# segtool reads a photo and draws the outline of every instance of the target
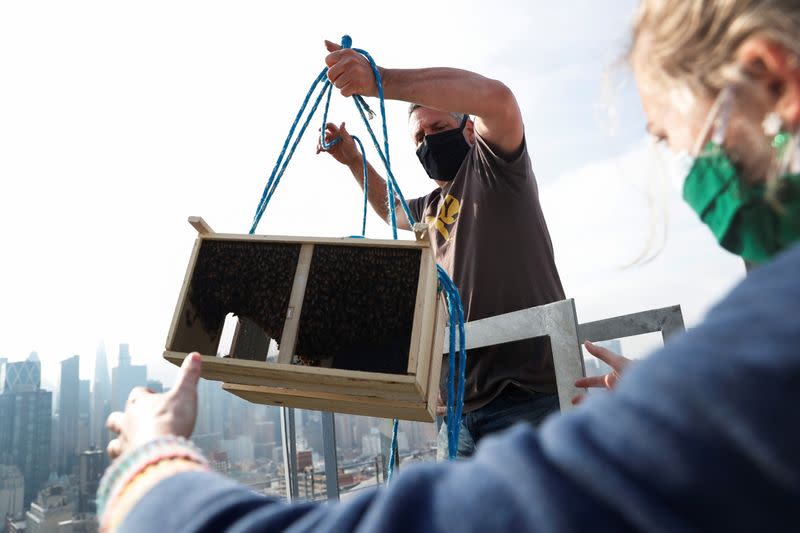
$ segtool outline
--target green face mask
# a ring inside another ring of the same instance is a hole
[[[719,143],[710,142],[702,155],[695,159],[684,183],[683,197],[711,230],[722,247],[752,263],[762,263],[800,240],[800,174],[790,174],[780,177],[775,206],[765,199],[765,185],[748,185]],[[783,147],[775,146],[779,150]]]

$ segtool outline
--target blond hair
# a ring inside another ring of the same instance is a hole
[[[647,42],[649,76],[671,85],[678,84],[700,95],[712,97],[733,81],[734,72],[731,68],[738,48],[749,36],[760,35],[780,44],[800,58],[800,0],[642,0],[635,15],[631,53],[643,37]]]

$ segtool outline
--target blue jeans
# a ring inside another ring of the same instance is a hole
[[[559,411],[559,403],[557,394],[550,394],[531,392],[509,383],[498,396],[487,405],[476,410],[463,414],[458,445],[458,457],[467,457],[473,454],[478,443],[487,435],[505,430],[518,422],[525,422],[537,427],[549,414]],[[437,439],[437,460],[447,459],[448,443],[447,420],[441,426]]]

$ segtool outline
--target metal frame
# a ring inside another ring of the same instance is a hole
[[[281,434],[284,464],[285,471],[286,497],[289,502],[300,499],[299,488],[299,481],[297,469],[297,456],[295,422],[295,408],[280,407],[281,423]],[[335,432],[335,423],[334,412],[322,412],[322,425],[323,451],[325,466],[327,500],[339,500],[338,470],[338,463]]]
[[[299,499],[299,486],[297,474],[297,463],[296,440],[294,408],[280,407],[281,423],[281,433],[285,473],[286,497],[289,502]]]
[[[682,312],[679,305],[634,313],[586,323],[578,325],[573,298],[562,301],[471,322],[464,325],[467,332],[467,349],[477,348],[543,336],[549,337],[553,355],[559,399],[562,411],[572,408],[571,399],[581,391],[573,385],[575,381],[586,374],[581,346],[583,339],[597,342],[649,333],[660,332],[664,341],[685,330]],[[338,467],[335,432],[335,415],[331,412],[322,412],[322,424],[327,496],[329,500],[339,500]],[[293,409],[281,408],[287,485],[287,495],[290,500],[297,499],[298,493]],[[449,353],[449,332],[448,328],[442,352]]]
[[[467,349],[477,348],[544,336],[549,337],[553,356],[560,407],[564,411],[572,408],[571,399],[581,392],[573,383],[586,374],[579,340],[577,318],[573,298],[561,301],[470,322],[465,325]],[[449,353],[449,336],[450,332],[448,327],[442,353]]]
[[[335,421],[333,412],[322,412],[322,433],[326,482],[326,492],[328,500],[339,500],[338,468],[338,463],[335,430]]]
[[[578,330],[580,339],[597,342],[628,337],[643,334],[660,332],[664,342],[674,335],[685,331],[681,307],[677,305],[668,307],[644,311],[591,322],[579,325]]]

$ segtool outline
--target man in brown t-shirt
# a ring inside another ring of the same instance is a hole
[[[565,299],[555,262],[552,245],[538,198],[538,189],[526,146],[521,114],[513,93],[501,83],[467,71],[449,68],[401,69],[381,69],[385,98],[410,102],[409,125],[420,163],[438,187],[426,196],[408,202],[414,220],[428,223],[437,262],[445,269],[459,288],[467,322]],[[520,420],[536,424],[558,408],[554,369],[548,340],[541,338],[472,350],[467,355],[464,415],[458,455],[470,455],[479,440]],[[326,41],[328,77],[345,97],[355,94],[374,96],[378,93],[374,76],[366,59],[356,52]],[[327,125],[326,139],[342,138],[329,152],[338,161],[346,165],[363,188],[362,157],[344,126]],[[368,164],[369,200],[376,213],[388,222],[389,218],[385,180]],[[398,228],[410,229],[409,222],[399,204],[396,211]],[[446,427],[441,428],[439,445],[440,457],[446,451]]]

